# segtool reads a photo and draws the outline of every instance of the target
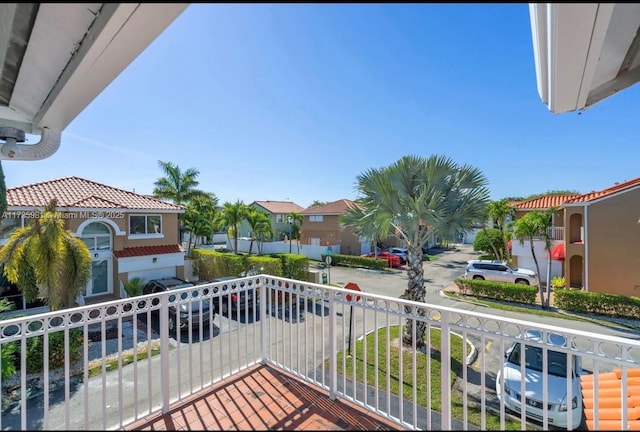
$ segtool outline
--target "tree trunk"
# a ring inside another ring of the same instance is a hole
[[[539,264],[536,256],[534,251],[534,247],[533,238],[529,238],[531,252],[535,263],[538,282],[538,287],[539,293],[541,300],[541,306],[544,310],[546,307],[546,305],[544,293],[540,282],[541,278],[539,268]]]
[[[411,300],[421,303],[425,303],[426,290],[424,284],[424,269],[422,263],[422,252],[421,248],[409,247],[407,258],[407,271],[409,279],[406,291],[399,297],[402,299]],[[417,321],[411,318],[407,318],[405,331],[402,338],[404,344],[412,346],[413,342],[413,328],[415,324],[415,341],[416,347],[422,347],[425,345],[424,336],[428,325],[423,321]],[[420,307],[417,311],[417,315],[421,317],[425,317],[425,309]],[[405,306],[405,312],[410,313],[412,308]]]
[[[490,237],[486,228],[487,227],[483,227],[484,232],[486,237],[489,242],[492,249],[494,253],[495,258],[498,259],[500,258],[500,254],[498,253],[497,249],[493,243]]]

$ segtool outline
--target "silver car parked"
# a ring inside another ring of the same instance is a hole
[[[501,261],[485,260],[469,260],[464,275],[465,278],[496,281],[532,285],[538,285],[537,273],[529,269],[517,268],[513,268]]]

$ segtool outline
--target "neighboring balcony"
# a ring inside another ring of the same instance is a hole
[[[28,340],[41,337],[43,353],[53,352],[53,346],[61,342],[69,353],[72,338],[81,336],[84,340],[76,363],[67,355],[54,371],[49,354],[42,357],[43,372],[27,375],[27,356],[18,357],[18,373],[2,380],[2,430],[39,430],[192,429],[231,430],[394,429],[419,430],[486,429],[489,424],[503,430],[507,421],[525,428],[528,424],[524,414],[510,413],[496,395],[496,374],[501,370],[505,352],[529,330],[563,335],[568,345],[552,349],[563,354],[567,364],[579,363],[597,390],[600,374],[620,370],[624,379],[640,366],[640,341],[608,335],[577,331],[484,314],[264,275],[236,279],[233,290],[221,290],[229,281],[0,321],[0,348],[18,347],[25,352]],[[570,366],[565,377],[569,404],[562,406],[549,399],[550,391],[527,397],[524,381],[514,388],[497,387],[504,394],[510,394],[519,406],[540,407],[538,428],[547,429],[553,421],[573,419],[581,393],[571,386],[572,374]],[[256,289],[255,302],[224,316],[214,315],[214,307],[202,308],[202,303],[247,297],[238,295],[244,289]],[[426,328],[426,347],[403,346],[399,339],[408,318]],[[166,325],[170,314],[185,309],[192,324],[172,335]],[[608,423],[611,413],[585,407],[585,413],[593,428],[616,428]],[[544,358],[541,364],[543,390],[558,384],[545,373],[556,367]],[[616,393],[625,402],[637,390],[629,378]],[[523,345],[549,351],[551,344],[526,340]],[[619,404],[619,418],[630,418],[635,409]],[[208,310],[209,317],[191,315],[197,310]],[[195,301],[199,308],[187,307]],[[520,371],[526,376],[524,361]]]

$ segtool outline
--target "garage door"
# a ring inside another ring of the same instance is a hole
[[[160,268],[148,270],[129,272],[129,280],[135,277],[141,277],[145,282],[153,279],[157,279],[167,277],[176,277],[176,267],[166,267],[164,268]]]

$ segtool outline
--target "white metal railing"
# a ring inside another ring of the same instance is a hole
[[[548,229],[548,234],[551,240],[558,241],[563,241],[564,239],[564,227],[559,227],[555,226]]]
[[[568,363],[577,358],[584,370],[595,374],[619,368],[625,373],[640,366],[640,341],[567,329],[400,299],[263,275],[149,295],[0,321],[0,348],[14,347],[25,353],[33,338],[42,338],[43,367],[41,372],[26,373],[34,355],[16,357],[18,370],[13,376],[2,378],[2,429],[36,429],[95,430],[119,429],[153,413],[165,412],[172,404],[257,363],[271,364],[327,391],[328,398],[343,397],[408,429],[486,429],[489,416],[499,416],[502,430],[509,418],[504,401],[497,399],[495,381],[506,350],[530,329],[563,335],[569,343],[552,349],[566,354]],[[194,302],[201,308],[251,289],[259,293],[250,303],[245,296],[245,310],[232,310],[229,317],[216,316],[210,307],[204,316],[196,315],[187,306]],[[188,326],[171,337],[167,325],[171,316],[177,319],[180,307],[185,305],[189,321],[198,321],[198,327]],[[53,367],[55,346],[61,342],[65,353],[71,353],[76,332],[83,340],[77,363],[71,354],[65,356],[60,367]],[[467,341],[456,356],[475,365],[462,365],[454,382],[450,358],[456,340]],[[546,430],[552,420],[547,391],[539,402],[543,407],[539,425]],[[412,344],[404,345],[399,339],[408,317],[414,328]],[[439,399],[430,397],[437,367],[441,384]],[[415,328],[424,325],[426,347],[416,345]],[[403,382],[406,390],[401,398],[393,391],[392,380]],[[526,407],[524,383],[520,389],[510,389]],[[525,340],[525,346],[538,346],[548,352],[550,344]],[[481,423],[474,427],[468,419],[476,409]],[[362,374],[363,365],[368,365],[375,374]],[[626,418],[627,406],[622,403],[621,418]],[[521,413],[518,421],[525,427],[527,418]],[[628,387],[622,386],[621,397],[628,396]],[[568,420],[574,415],[571,405],[566,412]],[[118,329],[116,339],[109,338],[113,328]],[[576,391],[567,386],[569,401]],[[551,383],[545,378],[542,383],[546,391]],[[2,356],[3,368],[10,357]],[[124,329],[133,336],[123,337]],[[426,401],[420,394],[426,389]],[[498,388],[505,391],[503,382]]]

